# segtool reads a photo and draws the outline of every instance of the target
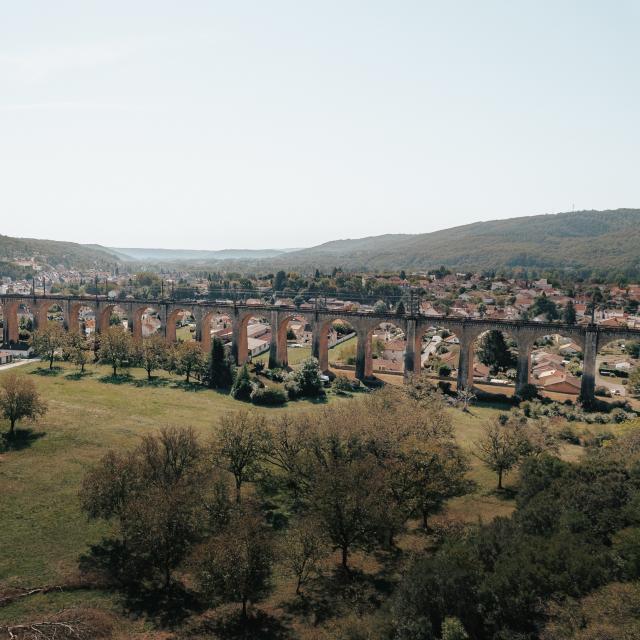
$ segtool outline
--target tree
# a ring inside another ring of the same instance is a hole
[[[45,327],[34,332],[32,336],[32,344],[33,348],[36,353],[45,357],[49,362],[49,368],[53,368],[53,363],[56,351],[64,347],[67,340],[67,335],[63,327],[59,322],[53,321],[48,321]]]
[[[232,474],[234,478],[236,491],[236,502],[240,504],[242,486],[245,482],[254,478],[259,470],[259,463],[263,455],[267,441],[264,417],[259,414],[244,410],[231,414],[223,415],[220,419],[220,427],[219,434],[213,441],[213,460],[216,465]]]
[[[469,389],[461,389],[456,392],[456,397],[459,403],[462,404],[462,408],[463,412],[468,412],[468,408],[470,404],[474,401],[476,397],[474,392]]]
[[[0,379],[0,410],[4,418],[8,420],[10,425],[9,437],[14,437],[16,422],[23,419],[34,420],[46,413],[47,407],[46,403],[40,398],[33,380],[13,372],[10,372]]]
[[[541,315],[545,316],[549,322],[558,318],[558,312],[556,304],[543,292],[540,296],[537,296],[529,310],[533,317]]]
[[[236,370],[236,375],[231,388],[231,396],[237,400],[248,401],[250,400],[253,389],[253,384],[251,381],[247,364],[246,363],[238,370]]]
[[[285,289],[287,282],[287,276],[285,271],[279,270],[275,275],[273,283],[273,287],[274,291],[279,292]]]
[[[631,373],[629,377],[629,392],[636,397],[640,397],[640,366],[634,369]]]
[[[505,371],[516,366],[516,359],[509,348],[501,331],[497,330],[491,330],[484,334],[481,340],[477,353],[480,362],[496,371]]]
[[[300,389],[300,394],[304,397],[316,397],[322,393],[323,385],[320,375],[319,363],[316,358],[311,357],[304,360],[299,367],[294,373],[296,381]]]
[[[312,518],[305,518],[298,521],[290,527],[282,544],[281,555],[286,567],[296,580],[296,595],[300,594],[301,589],[319,569],[319,563],[326,554],[327,542],[322,532],[320,524]]]
[[[341,565],[343,570],[348,570],[348,558],[350,550],[354,547],[366,548],[375,541],[379,526],[381,513],[384,507],[379,498],[383,491],[383,477],[373,459],[366,458],[350,460],[341,456],[332,454],[325,463],[316,465],[310,475],[312,486],[310,505],[312,512],[321,522],[334,547],[341,551]]]
[[[233,375],[231,362],[226,352],[223,342],[218,336],[214,336],[212,341],[207,380],[209,388],[220,389],[227,389],[233,384]]]
[[[443,621],[442,628],[442,640],[468,640],[469,636],[466,631],[463,625],[458,618],[452,617],[448,617]]]
[[[179,342],[174,349],[174,360],[173,365],[176,372],[180,375],[185,375],[186,384],[190,382],[190,378],[192,374],[200,375],[203,371],[205,362],[203,353],[199,343],[193,341]]]
[[[563,310],[562,318],[564,322],[571,325],[575,324],[577,319],[575,307],[572,300],[569,300],[565,306]]]
[[[396,315],[401,316],[405,315],[406,311],[405,310],[405,306],[402,300],[401,299],[396,307]]]
[[[137,359],[140,364],[147,372],[148,380],[151,380],[151,375],[154,370],[163,367],[167,361],[168,357],[168,347],[167,342],[164,337],[159,334],[153,334],[142,338],[142,339],[136,346],[135,350]]]
[[[85,366],[89,360],[89,352],[87,340],[79,331],[73,331],[68,334],[65,350],[66,354],[73,363],[80,368],[82,374],[85,370]]]
[[[386,303],[382,300],[378,300],[375,304],[373,308],[373,312],[376,314],[384,314],[388,312],[388,308]]]
[[[415,503],[415,511],[421,516],[424,529],[428,530],[428,517],[440,511],[447,499],[462,495],[468,491],[469,483],[464,479],[470,467],[467,460],[458,446],[452,444],[448,444],[429,451],[411,457],[411,469],[413,485],[413,499]]]
[[[213,491],[214,477],[206,468],[203,450],[193,429],[172,427],[163,429],[157,434],[144,436],[141,443],[131,452],[125,453],[110,451],[85,475],[80,493],[82,509],[90,519],[118,520],[122,551],[121,566],[128,579],[140,581],[146,578],[160,581],[165,589],[170,586],[174,570],[180,565],[192,548],[207,532],[210,516],[219,496]]]
[[[481,438],[475,444],[474,455],[482,461],[489,469],[497,474],[497,490],[503,490],[503,476],[513,469],[517,464],[521,457],[523,438],[520,420],[503,415],[485,424]]]
[[[243,621],[247,616],[247,605],[258,601],[268,595],[272,588],[271,579],[274,552],[272,537],[258,513],[248,510],[237,509],[233,514],[228,525],[222,532],[205,543],[196,553],[194,563],[197,569],[198,584],[206,596],[215,601],[241,603]]]
[[[100,336],[99,359],[111,365],[113,372],[113,376],[117,376],[117,370],[125,365],[131,357],[132,353],[132,339],[130,333],[124,329],[121,325],[116,326],[111,326]]]

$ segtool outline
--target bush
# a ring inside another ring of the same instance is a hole
[[[290,398],[293,399],[297,397],[316,397],[324,395],[323,384],[320,378],[320,373],[318,360],[314,358],[310,358],[302,362],[299,369],[290,373],[285,382],[285,388]]]
[[[287,396],[283,390],[267,387],[263,388],[255,387],[252,392],[250,397],[253,404],[267,406],[281,406],[287,402]]]
[[[274,368],[265,370],[264,375],[269,379],[275,382],[283,382],[287,375],[284,369],[278,368]]]
[[[334,381],[333,384],[334,389],[338,391],[352,391],[353,387],[351,381],[347,377],[343,376],[337,376]]]
[[[523,386],[518,395],[521,400],[527,401],[536,399],[539,396],[537,387],[534,384],[528,383]]]
[[[442,364],[439,368],[438,371],[438,375],[442,377],[449,377],[451,373],[452,370],[450,366],[446,364]]]
[[[605,397],[610,397],[611,395],[608,389],[603,386],[597,386],[595,389],[595,394],[596,396]]]
[[[254,389],[254,386],[251,381],[247,365],[246,364],[236,371],[235,379],[231,388],[231,396],[238,400],[247,401],[251,400],[251,395]]]

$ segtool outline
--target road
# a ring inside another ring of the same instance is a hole
[[[33,358],[29,359],[21,359],[5,365],[0,365],[0,371],[2,371],[18,367],[24,365],[40,361],[40,358]]]

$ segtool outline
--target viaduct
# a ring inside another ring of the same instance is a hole
[[[50,308],[56,306],[61,309],[65,328],[73,330],[79,327],[79,314],[83,307],[94,312],[97,334],[109,328],[111,313],[116,306],[127,313],[129,331],[136,337],[142,337],[142,315],[149,310],[157,312],[161,321],[161,331],[168,341],[176,341],[176,321],[183,312],[191,313],[196,323],[196,338],[207,352],[210,347],[210,322],[216,314],[227,316],[232,323],[232,354],[237,364],[242,364],[248,360],[247,325],[251,317],[263,317],[270,321],[271,329],[269,367],[287,367],[287,323],[294,318],[303,318],[312,327],[312,354],[318,359],[323,372],[329,369],[328,338],[330,324],[337,319],[347,321],[357,333],[356,377],[362,380],[372,376],[371,335],[381,322],[390,322],[404,331],[406,340],[404,363],[405,376],[420,372],[422,336],[432,327],[444,328],[456,335],[460,344],[457,388],[471,388],[473,384],[473,350],[476,339],[488,330],[500,330],[511,336],[517,344],[518,352],[516,393],[528,383],[530,357],[535,341],[547,335],[558,334],[570,338],[582,348],[584,360],[581,382],[581,398],[588,403],[594,399],[597,352],[599,348],[612,341],[623,339],[640,339],[640,330],[582,325],[429,316],[391,313],[385,314],[354,311],[336,311],[322,308],[302,309],[267,304],[251,305],[227,302],[150,300],[127,299],[115,301],[102,296],[82,297],[47,295],[0,295],[3,320],[3,344],[8,345],[18,342],[18,311],[22,307],[31,311],[36,329],[46,323]]]

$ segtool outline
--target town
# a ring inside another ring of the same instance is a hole
[[[493,274],[452,273],[443,267],[428,273],[371,274],[335,272],[304,277],[296,273],[259,274],[174,272],[158,273],[121,269],[84,271],[46,268],[30,257],[12,262],[29,273],[21,279],[2,276],[0,295],[101,297],[111,301],[109,324],[121,323],[132,330],[133,318],[127,319],[126,302],[135,299],[169,300],[174,302],[203,301],[254,306],[269,304],[285,309],[294,308],[304,313],[319,307],[334,312],[415,314],[435,320],[433,326],[421,336],[419,368],[442,382],[459,378],[459,338],[437,324],[438,318],[541,322],[618,329],[640,329],[640,284],[555,283],[546,278],[529,279],[497,277]],[[583,355],[581,346],[560,331],[540,338],[530,354],[529,381],[543,393],[555,399],[580,395]],[[602,397],[628,397],[628,376],[638,363],[638,340],[619,340],[602,345],[597,357],[596,394]],[[406,374],[407,338],[402,328],[389,321],[381,323],[371,334],[371,375],[390,382]],[[516,374],[517,346],[506,332],[501,343],[506,354],[501,363],[492,361],[478,340],[473,363],[473,382],[481,389],[514,386]],[[191,313],[179,311],[170,321],[176,324],[168,329],[174,340],[201,340],[205,351],[215,335],[230,349],[232,341],[232,318],[222,313],[211,314],[208,327],[198,325]],[[346,372],[356,370],[356,333],[346,317],[332,322],[327,335],[332,370]],[[32,354],[28,338],[39,320],[26,299],[17,309],[17,334],[9,335],[8,324],[2,316],[4,342],[0,363]],[[273,338],[269,318],[258,314],[247,321],[247,358],[266,360]],[[287,345],[294,363],[312,354],[312,328],[303,316],[292,315],[286,327]],[[163,328],[159,312],[150,307],[139,314],[139,337],[152,335]],[[78,308],[78,326],[87,338],[96,332],[95,312],[87,306]],[[46,311],[47,319],[62,319],[53,299]]]

